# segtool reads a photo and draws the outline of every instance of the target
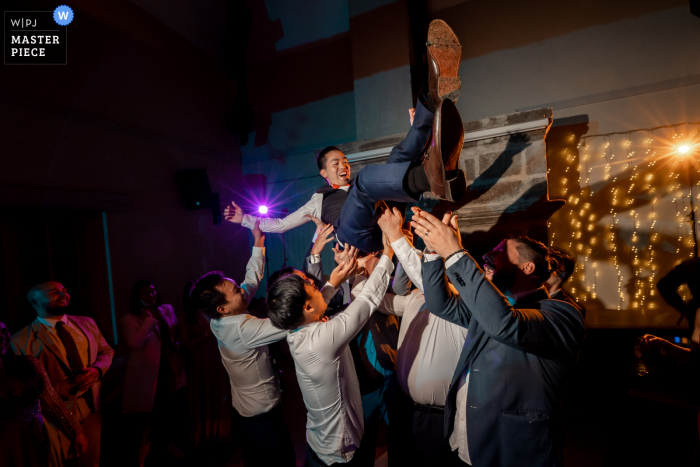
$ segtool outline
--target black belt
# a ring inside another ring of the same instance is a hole
[[[443,414],[444,412],[444,406],[438,406],[416,403],[418,402],[414,402],[414,409],[422,412],[429,413],[438,413]]]

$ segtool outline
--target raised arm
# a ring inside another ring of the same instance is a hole
[[[312,348],[319,357],[330,361],[335,360],[343,351],[352,338],[360,331],[374,310],[379,306],[388,286],[390,275],[393,270],[393,264],[389,255],[383,255],[375,267],[361,293],[348,307],[344,312],[340,313],[327,321],[318,325],[312,330],[311,343]]]
[[[422,281],[421,268],[422,254],[407,240],[405,236],[401,236],[399,239],[391,243],[391,245],[395,252],[401,266],[411,283],[422,292],[424,292],[423,279]],[[396,276],[398,276],[398,268],[397,272]],[[394,289],[397,294],[399,292]]]
[[[322,261],[321,255],[326,244],[332,241],[334,237],[334,230],[332,225],[324,225],[319,219],[312,216],[308,216],[317,226],[312,242],[304,261],[303,271],[309,278],[313,279],[317,287],[321,287],[324,283]]]
[[[265,236],[262,232],[257,224],[253,227],[254,244],[251,256],[246,267],[246,273],[244,281],[240,288],[244,291],[244,297],[248,303],[255,296],[264,272],[265,254],[265,250],[264,246]]]
[[[488,280],[473,258],[469,254],[465,254],[447,269],[447,275],[470,311],[472,319],[476,319],[485,332],[506,345],[546,358],[571,358],[577,355],[584,338],[585,326],[580,312],[573,306],[565,302],[556,300],[545,300],[540,302],[540,309],[515,309],[495,286]]]
[[[411,295],[399,295],[387,292],[383,298],[377,309],[381,313],[394,316],[403,316],[406,307]],[[356,280],[355,284],[352,289],[351,294],[354,301],[361,293],[362,293],[367,282],[367,278],[363,276],[356,276],[357,278],[361,278],[361,280]]]
[[[224,213],[225,219],[234,223],[239,223],[245,227],[252,229],[259,220],[262,232],[282,233],[304,224],[310,220],[306,215],[308,214],[312,216],[321,218],[321,206],[323,195],[316,192],[308,202],[296,211],[283,218],[259,218],[255,216],[243,213],[241,208],[232,202],[232,206],[227,206]]]
[[[422,266],[422,277],[425,290],[425,300],[427,309],[433,314],[449,322],[465,328],[469,327],[470,321],[472,316],[471,312],[459,295],[455,293],[448,284],[445,274],[445,265],[441,258],[433,259],[428,254]]]

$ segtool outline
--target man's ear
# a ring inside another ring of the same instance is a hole
[[[325,179],[327,179],[328,178],[328,174],[326,170],[325,169],[321,169],[323,170],[320,170],[320,175]]]
[[[304,306],[303,308],[303,312],[306,314],[307,314],[313,311],[313,308],[310,301],[307,301]]]
[[[526,262],[521,265],[521,271],[528,276],[534,273],[536,268],[534,263],[532,262]]]
[[[224,306],[218,306],[217,308],[217,312],[222,315],[225,315],[227,312]]]

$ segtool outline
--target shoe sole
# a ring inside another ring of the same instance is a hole
[[[428,34],[428,51],[439,66],[439,74],[437,86],[437,91],[440,99],[450,98],[453,102],[459,98],[461,89],[461,80],[459,76],[459,68],[461,57],[461,46],[457,37],[449,26],[443,20],[435,20],[430,23]]]

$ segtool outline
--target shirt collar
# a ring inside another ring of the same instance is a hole
[[[64,314],[59,317],[45,318],[37,317],[37,320],[42,324],[48,327],[53,328],[54,328],[59,321],[63,323],[64,325],[68,324],[68,319],[66,314]]]
[[[513,307],[516,303],[520,302],[527,297],[538,292],[542,291],[546,291],[543,285],[540,287],[527,291],[517,293],[513,293],[507,290],[504,294],[509,302]]]

